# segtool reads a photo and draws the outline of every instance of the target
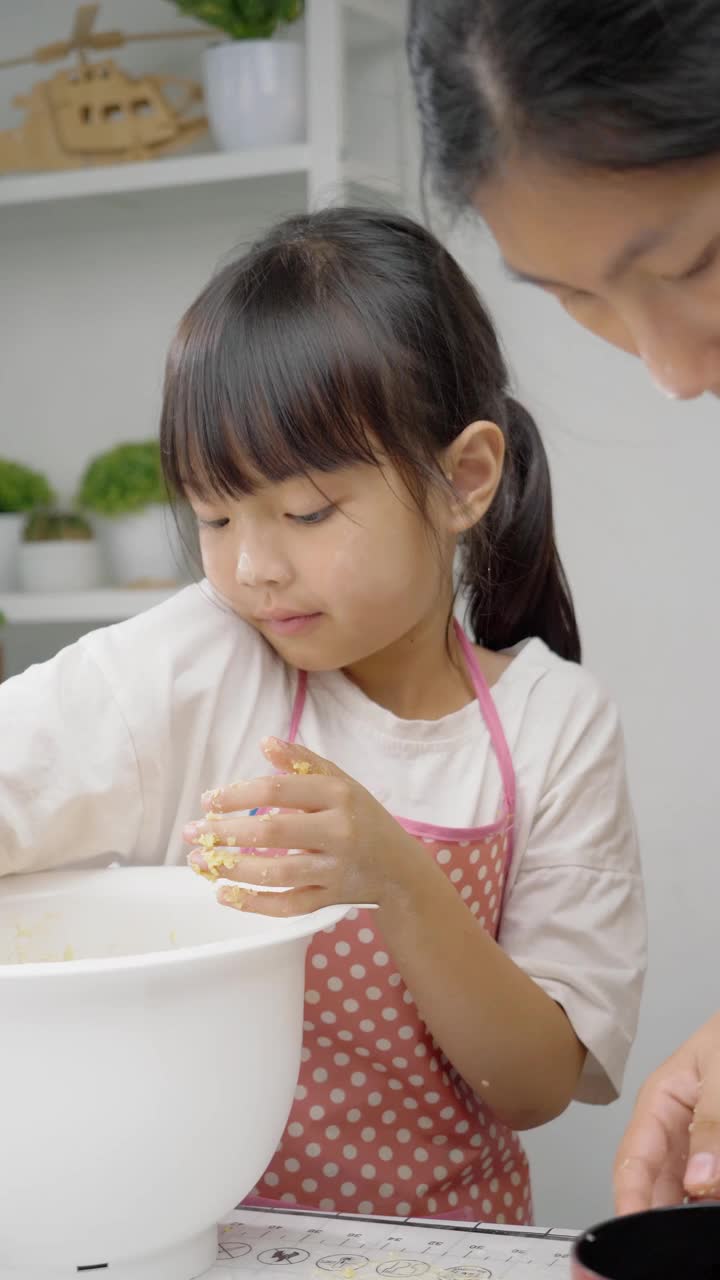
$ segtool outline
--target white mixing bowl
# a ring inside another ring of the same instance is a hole
[[[248,1193],[271,1160],[290,1110],[300,1065],[305,953],[312,934],[341,920],[347,909],[335,908],[288,920],[268,919],[219,907],[211,887],[184,868],[145,867],[21,876],[0,880],[0,1278],[7,1280],[188,1280],[211,1267],[216,1255],[216,1223]]]

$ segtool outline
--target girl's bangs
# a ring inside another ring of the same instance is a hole
[[[271,291],[267,279],[241,297],[227,285],[220,295],[215,281],[187,313],[170,350],[166,373],[161,432],[164,464],[169,485],[176,493],[190,493],[202,500],[248,495],[264,484],[277,483],[312,472],[329,472],[357,463],[379,465],[370,434],[377,434],[386,446],[394,433],[388,362],[379,345],[372,343],[360,323],[349,317],[346,309],[298,295],[308,291]]]

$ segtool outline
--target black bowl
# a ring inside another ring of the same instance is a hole
[[[720,1203],[704,1203],[656,1210],[611,1220],[591,1229],[577,1242],[573,1254],[573,1280],[708,1280],[720,1280]]]

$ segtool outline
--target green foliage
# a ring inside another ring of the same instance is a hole
[[[84,541],[91,540],[93,536],[92,528],[84,517],[78,513],[54,510],[38,510],[29,516],[23,532],[23,538],[25,542],[66,541]]]
[[[84,473],[77,499],[78,505],[83,509],[107,516],[131,514],[139,511],[152,504],[169,502],[162,473],[159,444],[155,441],[122,444],[92,460]]]
[[[304,0],[174,0],[175,5],[182,13],[219,29],[234,40],[271,38],[281,23],[292,23],[301,17],[304,9]]]
[[[18,463],[0,459],[0,513],[20,513],[51,504],[55,498],[53,492],[44,476]]]

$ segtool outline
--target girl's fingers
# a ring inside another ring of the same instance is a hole
[[[279,918],[308,914],[332,904],[332,896],[326,890],[309,887],[296,889],[285,893],[266,893],[246,889],[236,885],[223,885],[218,888],[217,897],[219,903],[234,909],[256,914]]]
[[[326,888],[335,877],[336,863],[334,858],[304,853],[299,853],[291,857],[277,857],[265,858],[224,850],[215,855],[202,849],[196,849],[188,856],[188,863],[193,869],[209,878],[237,881],[241,884],[271,889]]]
[[[255,808],[294,807],[310,810],[331,807],[335,793],[331,788],[333,780],[351,781],[338,767],[300,745],[287,743],[275,738],[267,738],[261,744],[263,753],[279,772],[274,776],[258,778],[214,788],[203,793],[201,799],[203,808],[208,812],[231,812]]]
[[[208,820],[190,823],[184,828],[183,837],[186,842],[209,848],[226,845],[258,849],[281,849],[302,848],[323,852],[329,843],[326,816],[319,813],[291,812],[261,815],[256,817],[240,816],[223,820]]]
[[[318,775],[288,773],[242,781],[203,793],[202,804],[208,814],[244,812],[253,809],[289,808],[313,812],[333,807],[336,800],[337,785],[334,779]]]
[[[317,755],[304,746],[290,743],[274,737],[268,737],[261,742],[261,750],[273,766],[283,772],[341,778],[348,782],[348,776],[333,763]]]

